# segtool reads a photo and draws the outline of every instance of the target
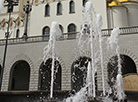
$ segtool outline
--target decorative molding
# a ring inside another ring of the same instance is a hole
[[[30,69],[30,73],[32,69],[34,69],[33,61],[26,55],[25,54],[21,54],[19,55],[18,55],[13,59],[8,68],[9,68],[9,71],[11,69],[15,62],[16,63],[18,61],[22,60],[26,61],[29,65],[31,70]]]
[[[90,58],[91,56],[90,52],[89,51],[85,51],[84,53],[80,55],[80,53],[79,52],[75,52],[75,54],[71,59],[70,63],[69,64],[68,66],[70,69],[74,61],[78,60],[79,58],[85,56],[83,57],[87,57]],[[70,72],[71,72],[71,71],[70,70]]]
[[[61,73],[62,73],[62,79],[63,79],[64,76],[63,75],[66,75],[66,73],[65,74],[63,73],[63,70],[66,70],[64,62],[63,62],[62,58],[60,56],[56,55],[56,60],[59,61],[60,66],[61,65]],[[38,77],[38,81],[39,81],[39,70],[41,65],[44,62],[42,58],[41,59],[40,58],[37,65],[36,70],[35,70],[35,73],[37,73],[38,76],[37,77]],[[49,59],[49,58],[46,58]],[[39,87],[38,85],[37,86]],[[63,87],[63,86],[60,86]],[[38,84],[40,84],[38,83]],[[63,80],[62,80],[63,81]],[[63,82],[62,82],[63,83]]]
[[[62,70],[65,69],[65,65],[64,62],[60,56],[56,55],[56,60],[59,61],[59,62],[61,66]],[[43,60],[44,59],[40,58],[37,65],[36,70],[36,72],[37,70],[39,74],[39,71],[40,67],[43,62]],[[49,59],[48,57],[47,59]]]
[[[134,53],[127,49],[123,48],[120,49],[120,54],[128,56],[133,60],[136,66],[137,70],[138,73],[138,59]],[[107,58],[106,56],[104,65],[106,67],[103,67],[107,69],[107,65],[109,61],[112,57],[116,55],[115,51],[114,51],[107,53]]]

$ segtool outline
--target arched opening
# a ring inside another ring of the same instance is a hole
[[[78,91],[83,87],[84,87],[86,83],[87,71],[88,62],[92,60],[91,59],[87,57],[80,57],[79,59],[73,62],[71,70],[71,75],[72,89],[73,90],[77,92]],[[96,91],[97,89],[97,78],[95,79],[96,83]]]
[[[20,30],[18,28],[16,31],[16,38],[20,38],[19,37]]]
[[[9,88],[10,91],[18,91],[25,90],[29,90],[29,86],[30,76],[30,68],[29,64],[25,61],[23,60],[19,60],[21,61],[18,61],[15,63],[13,65],[10,72]]]
[[[69,7],[70,13],[75,13],[75,5],[74,1],[70,1],[69,5],[70,9]]]
[[[37,89],[42,90],[50,90],[51,82],[51,74],[52,60],[53,59],[49,58],[44,65],[44,63],[41,64],[39,72],[39,88]],[[62,77],[61,72],[62,74],[61,66],[59,62],[60,61],[55,60],[54,73],[55,73],[54,78],[54,83],[53,87],[55,87],[52,89],[57,90],[61,90],[61,79]]]
[[[71,33],[76,32],[76,25],[72,23],[73,24],[69,24],[68,27],[68,33]]]
[[[63,33],[64,30],[62,25],[59,25],[59,27],[62,33]]]
[[[1,78],[1,73],[2,67],[0,64],[0,76]]]
[[[42,31],[42,34],[45,35],[49,35],[50,33],[50,28],[47,26],[45,26]]]
[[[42,36],[43,34],[42,40],[49,40],[50,30],[51,29],[47,26],[45,26],[42,30]]]
[[[109,61],[107,66],[108,76],[108,81],[109,79],[108,83],[111,87],[112,86],[114,85],[118,70],[118,57],[117,56],[113,56]],[[121,60],[122,71],[122,75],[124,75],[130,73],[137,73],[137,71],[136,66],[134,62],[129,56],[121,54],[120,56]]]
[[[57,5],[57,15],[62,15],[62,5],[63,4],[59,3]]]
[[[68,38],[76,38],[76,25],[72,23],[73,24],[69,24],[68,27]]]
[[[82,3],[84,7],[85,5],[88,0],[83,0]]]
[[[45,17],[48,16],[50,16],[50,7],[48,3],[45,7]]]

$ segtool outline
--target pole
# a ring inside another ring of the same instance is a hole
[[[7,49],[8,42],[9,32],[9,25],[11,16],[11,12],[9,12],[9,19],[8,23],[7,32],[5,34],[6,39],[5,42],[5,48],[4,52],[3,63],[1,72],[0,83],[0,91],[2,86],[3,75],[5,64],[6,57]]]
[[[25,24],[24,35],[22,36],[27,37],[27,33],[28,21],[28,13],[26,13],[25,18]]]
[[[24,30],[23,39],[24,37],[26,41],[27,36],[27,32],[28,24],[28,18],[30,11],[31,13],[32,8],[30,4],[29,5],[29,1],[28,0],[26,5],[24,5],[23,9],[25,12],[25,23]]]

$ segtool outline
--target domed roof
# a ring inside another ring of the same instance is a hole
[[[110,3],[108,3],[109,8],[110,7],[115,6],[122,6],[122,4],[120,3],[127,2],[133,2],[138,3],[138,0],[115,0]]]

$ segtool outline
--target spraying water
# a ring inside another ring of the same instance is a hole
[[[122,69],[121,62],[120,54],[119,39],[119,35],[120,31],[119,28],[114,28],[112,32],[111,31],[111,35],[108,39],[108,42],[109,46],[107,46],[111,48],[111,50],[114,50],[115,47],[117,49],[115,49],[118,59],[118,74],[116,78],[116,82],[115,86],[116,90],[116,96],[120,102],[121,101],[124,100],[126,95],[125,96],[123,85],[123,81],[121,67]]]
[[[101,65],[102,74],[103,90],[103,95],[105,95],[105,91],[104,78],[104,74],[103,59],[102,42],[102,34],[101,30],[102,24],[102,18],[100,14],[96,14],[96,12],[95,12],[93,7],[92,2],[87,2],[84,9],[84,13],[83,17],[84,21],[83,20],[82,28],[80,32],[78,44],[80,53],[82,56],[84,52],[89,48],[89,49],[91,52],[91,66],[90,63],[88,64],[87,71],[86,85],[91,82],[93,84],[89,85],[88,90],[88,95],[86,96],[90,97],[94,97],[92,98],[96,97],[95,82],[95,77],[97,69],[97,64],[99,61],[100,59]],[[94,22],[93,18],[96,18],[96,21]],[[88,15],[88,20],[87,17],[87,13]]]
[[[71,97],[66,100],[66,102],[86,102],[84,101],[79,101],[82,100],[88,99],[88,97],[91,97],[95,98],[96,97],[95,82],[95,76],[97,69],[97,63],[100,62],[102,75],[102,80],[103,94],[105,97],[105,89],[104,72],[103,54],[102,43],[102,33],[101,29],[102,25],[102,17],[100,14],[96,14],[93,7],[92,2],[87,2],[84,9],[84,20],[85,20],[82,25],[82,28],[80,32],[78,44],[79,48],[80,54],[83,55],[83,53],[87,50],[86,47],[91,51],[91,62],[88,63],[87,72],[86,82],[86,86],[79,91],[76,95]],[[117,96],[119,101],[124,100],[125,96],[123,89],[123,84],[122,86],[123,81],[122,77],[121,66],[120,52],[118,34],[119,36],[119,28],[115,28],[112,32],[112,33],[108,40],[108,44],[111,49],[116,48],[115,50],[118,58],[118,74],[116,78],[117,78],[116,89],[117,93],[116,96]],[[106,97],[105,100],[105,101],[112,102],[112,99],[110,99]],[[84,90],[87,85],[87,96],[85,95],[86,93]],[[88,21],[86,16],[88,13]],[[93,19],[94,18],[96,19],[95,23]],[[83,92],[83,97],[79,98],[81,97]],[[78,100],[76,98],[77,96]],[[79,94],[80,96],[78,96]]]
[[[89,83],[88,92],[88,97],[92,97],[92,84],[90,84],[92,80],[92,71],[91,64],[92,63],[88,62],[87,73],[86,84],[88,85]]]
[[[103,59],[103,55],[102,42],[102,33],[101,28],[103,23],[102,22],[102,17],[99,13],[98,15],[97,13],[96,18],[97,32],[99,36],[99,40],[100,54],[101,66],[102,74],[102,78],[103,92],[104,97],[105,95],[105,85],[104,76],[104,72]]]
[[[46,62],[48,58],[52,58],[52,62],[51,75],[51,80],[50,95],[51,100],[53,97],[53,89],[54,75],[55,73],[54,72],[55,58],[55,48],[56,46],[55,45],[56,39],[60,38],[61,34],[61,29],[60,31],[59,24],[56,22],[52,22],[50,32],[50,38],[48,44],[44,49],[43,56],[44,54],[43,58],[44,64]]]
[[[72,96],[66,99],[65,102],[87,102],[87,96],[86,98],[87,90],[87,89],[91,83],[90,83],[85,86],[86,87],[81,88],[81,90],[74,95],[76,96]]]
[[[93,93],[93,97],[96,97],[95,90],[95,65],[94,52],[94,47],[93,42],[94,44],[93,33],[93,10],[94,12],[92,2],[86,2],[85,8],[85,12],[89,14],[90,23],[89,21],[90,27],[90,41],[91,53],[92,67],[92,79]]]

